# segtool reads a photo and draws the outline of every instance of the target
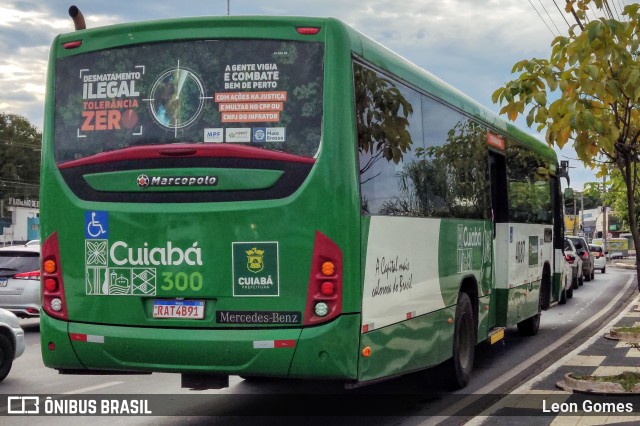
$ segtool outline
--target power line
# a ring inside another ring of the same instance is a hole
[[[612,1],[613,8],[615,11],[616,15],[619,21],[620,19],[621,21],[621,16],[616,5],[615,1]]]
[[[549,19],[554,26],[558,32],[559,35],[561,35],[561,33],[560,31],[551,17],[551,16],[547,10],[542,2],[542,0],[539,0],[541,6],[549,18]]]
[[[603,9],[606,15],[611,19],[615,19],[615,18],[608,3],[608,0],[604,0],[603,3]]]
[[[572,27],[571,26],[565,16],[565,13],[560,8],[556,2],[556,0],[553,0],[553,2],[556,7],[560,13],[560,14],[566,23],[568,28]]]
[[[534,9],[540,18],[551,33],[553,37],[554,36],[555,37],[556,35],[549,26],[546,22],[542,16],[538,11],[531,1],[532,0],[528,0],[533,9]]]

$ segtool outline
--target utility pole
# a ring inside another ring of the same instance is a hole
[[[603,178],[603,246],[606,254],[607,251],[608,253],[607,238],[608,229],[607,222],[607,208],[604,195],[606,194],[606,175],[604,175]]]
[[[227,0],[227,16],[231,15],[230,14],[230,0]]]
[[[581,194],[581,199],[580,222],[580,228],[582,233],[584,234],[584,187],[583,190],[580,194]],[[585,236],[586,238],[586,233]]]
[[[576,202],[576,192],[574,192],[573,195],[573,235],[577,236],[577,225],[578,219],[577,221]]]

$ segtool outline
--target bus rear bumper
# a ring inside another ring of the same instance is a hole
[[[42,313],[41,318],[42,354],[46,367],[77,372],[82,370],[124,372],[160,372],[193,373],[266,377],[318,378],[352,380],[356,379],[360,315],[344,315],[327,324],[308,328],[236,330],[130,327],[90,324],[60,321]]]

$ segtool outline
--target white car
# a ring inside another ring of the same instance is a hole
[[[593,244],[589,244],[589,250],[594,258],[594,269],[597,269],[601,271],[601,273],[606,273],[606,266],[607,258],[604,251],[603,247]]]
[[[573,289],[577,289],[579,286],[583,285],[584,276],[583,275],[582,260],[578,254],[576,249],[573,243],[569,238],[565,238],[565,244],[564,248],[565,258],[568,263],[572,266],[573,275],[572,284]]]
[[[0,308],[0,382],[7,376],[12,366],[13,360],[21,356],[25,349],[24,332],[21,327],[18,318],[11,312]]]
[[[574,277],[574,269],[572,263],[568,260],[573,259],[574,261],[573,255],[565,254],[565,261],[563,262],[561,274],[561,282],[562,288],[559,303],[564,305],[567,301],[567,300],[573,297],[573,293],[574,289],[573,285]]]

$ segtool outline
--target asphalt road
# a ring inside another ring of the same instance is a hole
[[[144,424],[243,425],[251,424],[272,425],[295,424],[370,425],[463,424],[469,417],[448,417],[459,409],[478,404],[478,410],[535,376],[595,333],[624,307],[636,293],[627,283],[634,272],[608,267],[606,275],[596,272],[596,279],[574,291],[574,297],[565,305],[557,305],[543,313],[539,335],[532,337],[520,337],[515,328],[507,330],[505,339],[495,345],[482,344],[477,349],[474,375],[470,384],[464,391],[451,393],[439,386],[439,371],[435,369],[356,390],[346,391],[337,383],[268,380],[256,382],[248,382],[233,376],[229,388],[220,390],[192,391],[180,388],[180,376],[173,374],[110,376],[82,376],[60,375],[54,370],[45,368],[40,357],[39,322],[33,319],[21,321],[26,333],[27,348],[24,355],[16,360],[9,376],[0,385],[0,394],[11,396],[50,393],[59,404],[65,399],[120,398],[150,400],[161,407],[162,416],[117,416],[103,417],[31,416],[27,423],[37,425],[140,425]],[[2,425],[25,425],[25,416],[7,416],[5,402],[0,400],[0,407],[5,407],[0,415]],[[489,399],[478,395],[498,395]]]

